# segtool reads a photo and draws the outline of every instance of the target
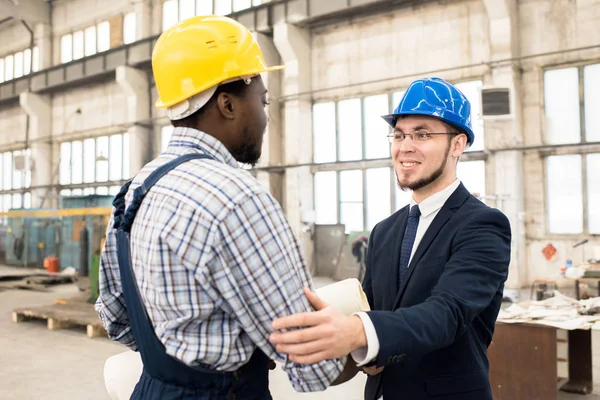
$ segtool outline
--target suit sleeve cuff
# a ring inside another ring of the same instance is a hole
[[[367,347],[358,349],[352,352],[351,355],[358,367],[361,367],[376,359],[379,352],[380,346],[377,334],[374,326],[371,320],[367,314],[363,312],[353,314],[361,318],[364,328],[367,340]]]

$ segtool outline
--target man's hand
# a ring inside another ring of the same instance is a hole
[[[362,367],[363,371],[367,374],[373,376],[374,376],[382,372],[384,368],[385,367],[379,367],[374,366],[370,367]]]
[[[282,333],[276,332],[270,336],[271,343],[275,344],[277,351],[288,354],[291,361],[301,364],[313,364],[328,359],[338,359],[346,356],[352,351],[367,346],[366,337],[361,319],[357,316],[348,317],[335,310],[307,288],[303,291],[316,312],[300,313],[274,320],[272,325],[275,330],[289,329],[302,326],[302,329]]]

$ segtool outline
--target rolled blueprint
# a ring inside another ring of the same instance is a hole
[[[327,303],[331,305],[337,310],[344,314],[349,316],[357,312],[366,311],[370,311],[370,307],[368,301],[360,283],[357,279],[351,278],[333,283],[316,290],[316,293]]]

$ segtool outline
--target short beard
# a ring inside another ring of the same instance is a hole
[[[445,156],[440,166],[430,175],[413,183],[403,186],[400,181],[397,172],[395,171],[397,183],[398,187],[403,191],[407,191],[410,190],[415,191],[423,188],[431,184],[437,180],[442,175],[446,165],[449,155],[451,146],[449,140],[447,147]]]
[[[242,134],[242,144],[233,155],[236,160],[241,163],[249,165],[252,167],[256,166],[261,156],[260,149],[257,150],[256,146],[256,142],[251,142],[251,136],[247,128],[245,128]]]

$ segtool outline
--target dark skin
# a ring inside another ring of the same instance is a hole
[[[242,90],[228,90],[226,85],[222,90],[217,91],[210,101],[195,114],[181,121],[173,121],[174,126],[193,128],[209,134],[221,142],[238,162],[254,165],[258,162],[262,153],[263,136],[267,125],[267,116],[265,110],[267,104],[267,90],[260,76],[251,77],[250,85],[245,85],[242,81],[236,84]]]

